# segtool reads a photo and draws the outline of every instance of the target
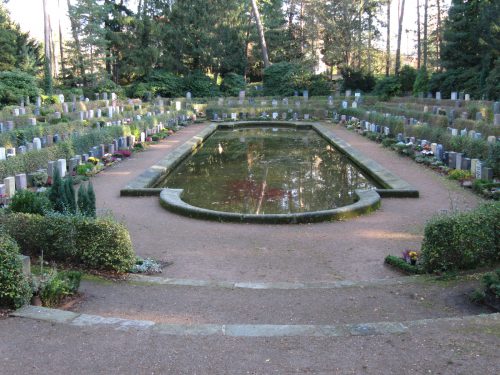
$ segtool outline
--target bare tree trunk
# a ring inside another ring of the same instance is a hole
[[[420,2],[421,1],[417,0],[417,69],[420,69],[421,65],[421,31],[420,12]]]
[[[58,71],[59,71],[58,67],[58,63],[56,58],[55,49],[55,43],[53,37],[53,31],[51,26],[51,22],[50,15],[49,16],[49,25],[50,35],[49,33],[50,47],[52,65],[53,69],[52,70],[52,75],[55,79],[58,75]]]
[[[52,65],[51,61],[50,44],[50,33],[49,16],[47,10],[46,0],[43,0],[44,23],[44,52],[46,61],[48,61],[49,67],[49,72],[51,76],[52,74]]]
[[[372,45],[372,27],[373,17],[371,9],[370,11],[368,21],[368,57],[367,55],[368,62],[367,60],[368,66],[368,72],[371,73],[372,71],[372,53],[371,49]]]
[[[60,53],[61,71],[61,75],[63,78],[65,74],[64,55],[63,41],[62,34],[61,21],[59,16],[59,45]],[[58,7],[60,11],[60,0],[58,0]],[[59,13],[62,14],[62,12]]]
[[[423,39],[424,37],[423,44],[423,67],[427,69],[428,51],[428,4],[428,0],[425,0],[424,7],[424,34]]]
[[[386,46],[386,76],[390,76],[390,67],[391,63],[390,58],[390,37],[391,39],[390,30],[391,14],[390,10],[391,6],[391,0],[387,0],[387,30],[386,39],[387,37]]]
[[[401,46],[402,26],[404,14],[405,0],[400,0],[399,19],[398,29],[397,42],[396,58],[395,69],[395,74],[398,74],[400,70],[401,64]]]
[[[442,39],[441,32],[441,7],[440,0],[436,0],[437,12],[437,23],[436,27],[437,39],[437,58],[439,66],[439,71],[442,71],[441,57],[440,56]]]
[[[85,83],[85,70],[81,48],[80,41],[79,42],[77,23],[73,16],[71,14],[71,5],[70,0],[67,0],[69,18],[70,20],[72,34],[75,44],[76,53],[77,55],[78,67],[80,71],[80,75],[84,83]]]
[[[257,0],[251,0],[252,9],[255,17],[259,36],[262,51],[263,57],[264,67],[266,68],[270,66],[267,47],[263,27],[261,21],[260,15],[257,4]]]

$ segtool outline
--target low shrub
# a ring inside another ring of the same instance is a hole
[[[228,96],[238,96],[240,91],[245,90],[246,86],[245,78],[242,76],[235,73],[229,73],[223,76],[223,80],[220,86],[220,91]]]
[[[422,268],[416,265],[409,263],[403,259],[403,258],[391,255],[389,255],[384,259],[385,263],[390,265],[406,273],[411,274],[419,274],[423,273],[423,272]]]
[[[472,211],[440,215],[430,219],[425,228],[422,249],[422,264],[425,270],[429,272],[473,269],[481,265],[492,264],[500,260],[500,240],[498,234],[500,230],[500,203],[496,202],[482,206]]]
[[[45,193],[37,193],[27,190],[21,190],[16,192],[11,201],[9,205],[9,209],[14,212],[32,213],[42,215],[53,210],[53,207],[51,202]]]
[[[451,170],[448,174],[448,178],[452,180],[457,180],[459,181],[468,180],[472,178],[472,175],[470,171],[455,169],[457,170]]]
[[[39,256],[43,253],[45,259],[74,264],[93,269],[121,272],[127,272],[132,266],[135,260],[133,248],[128,231],[124,226],[110,218],[95,218],[78,215],[66,215],[54,213],[44,217],[40,215],[19,213],[14,213],[0,216],[0,223],[11,236],[16,239],[24,254]]]
[[[58,272],[55,270],[51,270],[48,274],[41,276],[38,280],[39,285],[35,287],[40,297],[43,306],[52,307],[56,306],[67,296],[74,295],[78,290],[82,276],[81,272],[75,271],[62,271]]]
[[[390,147],[398,142],[397,141],[395,138],[387,138],[389,137],[382,139],[382,146],[385,147]]]
[[[23,273],[22,264],[17,243],[6,233],[0,230],[0,306],[11,308],[17,308],[29,302],[32,295],[31,287],[27,278]]]

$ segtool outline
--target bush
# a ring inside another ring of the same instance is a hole
[[[417,75],[417,70],[414,68],[408,65],[404,65],[400,71],[399,74],[398,78],[401,85],[401,90],[405,93],[414,91],[413,90],[414,82],[415,82]]]
[[[40,256],[43,250],[45,259],[68,263],[94,269],[121,272],[127,272],[134,263],[135,258],[128,230],[122,225],[109,218],[94,218],[77,215],[65,215],[54,213],[44,217],[39,215],[19,213],[0,216],[0,223],[11,236],[16,239],[23,252],[35,256]]]
[[[9,209],[14,212],[19,212],[37,214],[42,215],[53,210],[51,202],[45,193],[37,193],[27,190],[22,190],[16,192],[11,201],[9,205]]]
[[[221,92],[228,96],[238,96],[240,91],[245,90],[246,86],[245,78],[242,76],[235,73],[227,73],[223,78],[222,83],[220,87]]]
[[[9,104],[18,105],[21,98],[29,97],[33,100],[39,95],[39,91],[35,77],[29,74],[19,71],[4,71],[0,73],[0,103],[4,105]]]
[[[3,231],[0,231],[0,306],[11,308],[18,308],[29,302],[32,295],[31,287],[28,280],[23,273],[22,264],[17,243],[7,234]]]
[[[380,99],[385,101],[390,99],[392,97],[399,95],[401,92],[401,84],[397,76],[390,76],[389,77],[385,77],[379,80],[376,84],[374,88],[374,94],[378,96]]]
[[[462,181],[464,180],[468,180],[472,178],[472,175],[470,171],[462,170],[460,170],[456,169],[458,170],[453,170],[448,173],[448,178],[454,180]]]
[[[309,85],[310,73],[305,70],[301,65],[295,63],[285,62],[279,62],[263,70],[263,76],[264,94],[270,96],[293,96],[295,91],[306,89]]]
[[[376,82],[375,77],[371,73],[367,73],[361,70],[355,70],[349,67],[341,68],[341,74],[343,78],[342,87],[343,92],[348,89],[355,90],[359,90],[363,92],[370,92],[374,89]]]
[[[422,246],[422,264],[427,272],[443,271],[449,271],[465,269],[473,269],[479,265],[495,263],[500,259],[500,241],[498,235],[500,231],[500,202],[484,205],[473,211],[436,216],[427,223],[424,233],[424,240]]]
[[[64,271],[58,272],[52,269],[48,274],[41,277],[40,280],[39,293],[43,306],[52,307],[56,306],[67,296],[74,295],[77,291],[80,284],[82,274],[77,271]]]
[[[308,87],[310,96],[326,96],[331,94],[332,88],[332,84],[331,80],[329,80],[327,76],[322,74],[311,75],[309,86]]]
[[[421,93],[425,95],[429,90],[429,75],[426,68],[422,67],[423,68],[420,68],[417,74],[413,87],[413,93],[416,97],[417,96]]]
[[[422,269],[416,265],[410,264],[400,257],[397,257],[392,255],[388,255],[385,259],[384,262],[406,273],[411,274],[418,274],[422,273]]]
[[[193,97],[212,97],[218,95],[219,91],[218,87],[214,81],[214,80],[199,71],[197,71],[182,78],[182,87],[183,95],[187,92],[191,92]]]

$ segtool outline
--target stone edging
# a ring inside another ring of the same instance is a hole
[[[144,331],[169,335],[182,336],[219,336],[242,337],[338,337],[367,336],[409,333],[412,328],[417,328],[435,323],[457,322],[470,323],[480,323],[500,321],[500,313],[492,314],[485,314],[459,317],[427,319],[403,322],[378,322],[351,324],[319,325],[287,325],[265,324],[168,324],[145,320],[135,320],[77,313],[69,311],[33,306],[26,306],[12,313],[11,316],[82,327],[96,327],[100,328],[107,327],[121,331]]]
[[[376,210],[380,205],[380,196],[387,197],[418,197],[418,190],[396,176],[379,164],[367,157],[339,138],[328,128],[318,123],[305,123],[272,121],[264,122],[266,126],[299,128],[304,129],[313,129],[327,141],[347,156],[361,169],[382,187],[381,189],[363,191],[355,190],[359,200],[350,205],[330,210],[290,214],[274,214],[266,215],[244,214],[215,211],[189,205],[181,199],[182,190],[154,188],[155,185],[196,149],[211,135],[218,129],[227,129],[243,127],[247,125],[262,124],[262,122],[254,121],[246,122],[233,122],[209,125],[200,133],[176,149],[132,181],[119,193],[123,196],[140,196],[159,195],[162,206],[172,211],[191,217],[223,221],[262,223],[294,223],[315,222],[329,220],[340,220],[353,217]]]

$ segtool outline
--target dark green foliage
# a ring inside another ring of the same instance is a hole
[[[264,94],[271,96],[290,96],[294,95],[294,91],[299,91],[308,88],[311,74],[299,64],[285,62],[281,62],[272,65],[263,71]]]
[[[402,92],[406,93],[414,91],[413,90],[413,88],[415,80],[417,76],[417,70],[414,68],[408,65],[404,65],[400,71],[398,76],[401,87]]]
[[[87,186],[87,199],[88,205],[86,210],[85,211],[86,216],[94,217],[95,219],[96,215],[96,199],[95,194],[92,183],[90,181]]]
[[[59,170],[55,165],[52,178],[52,185],[50,189],[48,197],[52,204],[54,210],[61,213],[65,211],[65,192],[64,185],[59,172]]]
[[[399,79],[395,76],[389,76],[378,80],[374,88],[373,93],[379,97],[380,99],[385,101],[390,99],[390,98],[400,94],[401,92],[401,84]]]
[[[496,301],[500,300],[500,269],[497,269],[495,272],[489,273],[484,276],[482,280],[482,282],[485,287],[486,294],[490,294],[498,299]]]
[[[495,65],[488,75],[485,82],[484,94],[485,94],[487,98],[499,100],[500,98],[500,58],[496,58]]]
[[[88,198],[87,191],[85,188],[83,182],[79,187],[77,195],[77,203],[79,212],[84,216],[88,206]]]
[[[211,97],[216,96],[219,92],[218,86],[215,84],[214,80],[199,71],[195,71],[194,73],[186,75],[182,81],[182,88],[184,93],[190,91],[193,97]]]
[[[19,248],[16,242],[4,231],[0,229],[0,306],[11,308],[18,308],[29,302],[32,295],[31,288],[29,282],[23,273],[22,264],[19,254]]]
[[[128,94],[132,97],[136,97],[146,99],[150,95],[153,97],[159,96],[164,97],[178,97],[183,95],[182,78],[170,72],[162,70],[153,70],[150,75],[132,85],[132,86]]]
[[[66,208],[69,213],[74,214],[77,212],[77,206],[75,193],[73,183],[73,178],[70,176],[64,180],[64,187],[65,199],[67,203],[67,207]]]
[[[77,291],[79,287],[82,275],[81,272],[75,271],[54,271],[48,275],[48,279],[43,281],[41,288],[39,292],[43,306],[52,307],[56,306],[67,296],[74,295]]]
[[[245,78],[242,76],[235,73],[227,73],[223,78],[222,83],[220,87],[221,92],[228,96],[238,96],[240,91],[245,90],[246,86]]]
[[[420,94],[424,94],[425,95],[429,90],[429,75],[426,68],[422,67],[423,68],[420,68],[417,74],[413,87],[413,93],[416,97]]]
[[[16,192],[9,205],[9,209],[14,212],[20,212],[38,214],[43,215],[47,212],[52,211],[52,204],[48,197],[45,193],[37,193],[27,190],[22,190]]]
[[[327,76],[322,74],[315,74],[310,77],[310,81],[308,85],[309,93],[310,96],[325,96],[329,95],[332,91],[332,84],[331,80],[329,80]]]
[[[0,217],[0,224],[18,243],[24,254],[35,256],[40,256],[43,249],[45,259],[83,266],[88,268],[121,272],[127,272],[134,263],[135,257],[129,234],[125,226],[109,218],[93,218],[75,215],[52,214],[44,216],[20,213],[7,214]]]
[[[429,272],[471,269],[484,264],[492,264],[500,260],[500,240],[498,234],[500,230],[500,202],[484,205],[473,211],[440,215],[430,220],[425,227],[424,238],[422,246],[422,261],[424,269]]]
[[[411,274],[419,274],[423,273],[423,270],[419,267],[417,265],[413,265],[407,262],[403,259],[400,257],[395,256],[391,255],[389,255],[385,258],[384,262],[406,273]]]
[[[385,147],[390,147],[398,142],[397,141],[395,138],[391,138],[387,137],[382,140],[382,146]]]
[[[39,94],[39,90],[37,86],[36,78],[30,74],[19,71],[5,71],[0,73],[0,103],[4,105],[9,104],[18,105],[21,98],[30,97],[33,101]]]
[[[346,67],[341,69],[341,74],[343,79],[342,86],[342,90],[344,91],[348,89],[353,90],[359,90],[364,93],[371,92],[374,88],[376,84],[375,77],[370,73],[365,72],[361,70],[356,70],[350,67]]]

